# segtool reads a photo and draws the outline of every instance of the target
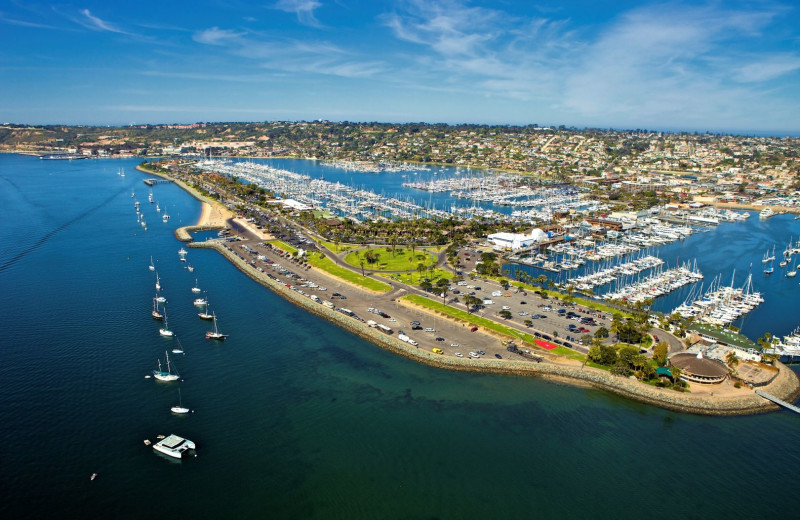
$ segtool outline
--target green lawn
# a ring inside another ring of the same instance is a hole
[[[403,248],[397,247],[393,256],[391,247],[370,248],[373,254],[379,255],[378,262],[373,264],[365,263],[365,268],[384,271],[404,271],[415,270],[420,262],[428,265],[436,261],[435,256],[421,249],[417,249],[412,253],[411,248]],[[360,268],[360,261],[368,250],[363,249],[352,252],[345,256],[344,261],[350,265]]]
[[[362,276],[359,274],[337,265],[332,261],[320,253],[310,253],[307,258],[308,263],[327,272],[336,277],[371,290],[381,292],[387,292],[391,290],[391,286],[383,282],[367,277]]]
[[[279,248],[285,251],[290,253],[294,253],[298,251],[298,249],[291,245],[281,240],[274,239],[276,240],[270,240],[266,242],[271,244],[275,247]]]
[[[449,271],[443,269],[437,268],[432,273],[427,270],[421,273],[415,271],[406,273],[388,273],[381,275],[409,285],[418,286],[424,279],[430,279],[435,287],[436,280],[441,278],[450,279],[456,275]]]
[[[358,246],[351,244],[347,244],[339,243],[338,245],[333,242],[329,241],[319,240],[318,244],[323,246],[333,252],[337,254],[341,252],[347,251]]]
[[[411,302],[443,313],[447,315],[467,322],[471,324],[481,326],[494,331],[533,345],[536,338],[531,334],[520,331],[502,324],[451,306],[445,305],[433,298],[428,298],[417,295],[407,295],[402,298]],[[574,350],[561,346],[548,352],[550,352],[558,355],[567,356],[572,359],[583,361],[586,357]]]

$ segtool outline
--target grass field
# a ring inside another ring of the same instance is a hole
[[[331,275],[368,289],[379,292],[387,292],[391,290],[391,286],[383,282],[367,277],[362,276],[359,274],[337,265],[332,261],[320,253],[310,253],[307,259],[308,263],[331,274]]]
[[[350,250],[358,246],[351,244],[345,244],[339,243],[338,245],[333,242],[320,240],[317,242],[336,254],[346,251]]]
[[[427,270],[421,273],[415,271],[406,273],[388,273],[381,275],[398,281],[410,285],[418,286],[425,278],[430,279],[435,286],[435,281],[441,278],[449,279],[453,278],[455,274],[446,270],[437,268],[432,273]]]
[[[402,298],[415,304],[423,306],[443,313],[454,318],[460,319],[474,325],[480,326],[533,345],[536,338],[531,334],[523,332],[477,315],[469,313],[465,310],[457,309],[453,307],[445,305],[433,299],[417,295],[407,295]],[[563,346],[559,346],[549,352],[581,361],[585,360],[585,356],[573,350]]]
[[[379,259],[377,263],[371,264],[365,262],[365,268],[383,271],[406,271],[415,270],[420,262],[428,265],[436,261],[435,256],[421,249],[417,249],[412,253],[411,248],[396,248],[393,256],[391,247],[379,247],[369,249],[374,254],[379,255]],[[356,267],[360,267],[360,261],[364,256],[367,251],[363,249],[358,251],[354,251],[345,256],[344,261],[350,265]]]
[[[298,249],[291,245],[281,240],[270,240],[266,242],[276,247],[282,249],[282,250],[290,253],[294,253],[298,251]]]

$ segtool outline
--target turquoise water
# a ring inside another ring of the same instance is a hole
[[[800,456],[795,448],[800,417],[786,412],[739,418],[705,418],[672,413],[596,391],[524,378],[439,371],[392,355],[294,307],[249,280],[213,251],[189,250],[188,259],[197,270],[190,274],[179,261],[172,229],[197,220],[200,205],[174,185],[157,185],[154,198],[173,215],[168,225],[159,220],[133,161],[47,161],[17,156],[0,156],[0,283],[4,335],[0,343],[0,514],[3,518],[150,517],[243,518],[638,518],[789,517],[795,497],[766,490],[790,488],[800,475]],[[147,268],[152,254],[168,299],[167,313],[186,354],[171,356],[185,380],[181,385],[183,404],[197,411],[189,416],[173,416],[168,409],[178,402],[177,386],[143,378],[178,342],[161,338],[150,315],[154,276]],[[162,459],[142,444],[159,433],[184,435],[198,443],[199,458],[179,462]],[[196,318],[190,290],[196,278],[208,295],[229,341],[210,344],[203,337],[208,324]],[[131,189],[141,203],[149,226],[145,232],[136,221]]]

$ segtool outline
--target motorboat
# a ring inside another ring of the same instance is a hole
[[[196,450],[196,446],[194,442],[174,434],[171,434],[152,445],[154,450],[171,457],[180,459],[189,454],[188,452]]]

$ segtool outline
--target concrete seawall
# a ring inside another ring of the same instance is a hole
[[[452,370],[542,377],[582,386],[589,386],[609,391],[615,394],[671,410],[702,415],[741,415],[759,413],[776,410],[777,406],[753,393],[749,393],[733,397],[714,397],[707,395],[677,392],[652,386],[627,378],[615,376],[606,371],[591,368],[545,362],[539,363],[528,361],[460,358],[438,355],[421,348],[413,346],[376,330],[352,318],[327,308],[299,294],[255,269],[243,258],[217,241],[188,243],[186,247],[215,249],[249,277],[306,310],[324,318],[385,349],[408,358],[434,367]],[[779,363],[780,375],[770,386],[768,392],[786,401],[793,402],[800,394],[800,379],[787,367]]]

